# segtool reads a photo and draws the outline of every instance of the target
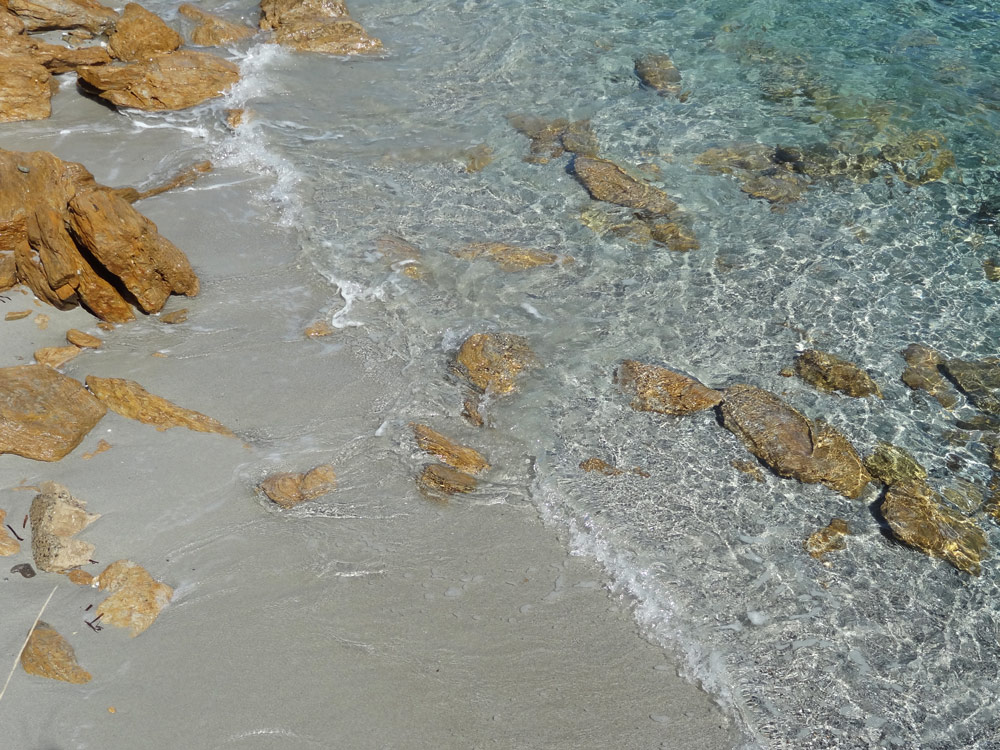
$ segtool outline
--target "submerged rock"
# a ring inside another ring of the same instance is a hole
[[[0,369],[0,454],[11,453],[35,460],[57,461],[72,451],[106,413],[106,408],[77,381],[43,365],[24,365]]]
[[[739,437],[750,451],[780,476],[795,478],[804,483],[821,483],[849,498],[858,498],[871,479],[855,449],[837,429],[824,422],[810,420],[769,391],[749,385],[736,385],[725,390],[720,409],[723,425]]]
[[[927,470],[920,464],[905,450],[888,442],[880,441],[877,445],[872,455],[863,460],[865,467],[872,477],[886,485],[891,485],[908,480],[922,481],[928,477]]]
[[[978,409],[993,415],[1000,415],[1000,359],[986,359],[978,361],[967,361],[951,359],[944,362],[942,366],[945,373]]]
[[[844,537],[851,534],[847,522],[842,519],[834,518],[826,527],[811,534],[804,542],[804,547],[813,558],[819,559],[829,552],[844,549],[846,545]]]
[[[722,401],[723,393],[707,387],[695,379],[666,368],[642,363],[632,360],[624,360],[616,371],[614,379],[625,394],[632,396],[630,404],[633,409],[672,415],[686,415],[714,407]]]
[[[765,477],[758,464],[752,461],[746,460],[735,460],[730,463],[737,470],[749,476],[757,482],[765,482]]]
[[[108,50],[115,59],[128,62],[143,60],[156,54],[170,52],[179,48],[182,42],[181,36],[158,16],[137,3],[131,2],[126,4],[122,15],[114,22],[114,31],[108,35]]]
[[[114,10],[101,4],[95,0],[6,0],[5,5],[23,21],[26,31],[41,31],[59,29],[83,29],[94,34],[102,33],[119,16]]]
[[[142,191],[130,187],[114,188],[113,192],[131,204],[163,193],[171,190],[191,185],[201,176],[210,172],[213,167],[212,163],[206,160],[193,164],[161,183]]]
[[[12,536],[8,532],[4,524],[6,516],[6,511],[0,508],[0,556],[11,556],[17,554],[20,550],[20,543]]]
[[[445,500],[448,495],[473,492],[477,485],[477,481],[473,476],[446,465],[440,464],[431,464],[426,467],[417,478],[418,487],[423,495],[429,499],[438,500]]]
[[[75,653],[69,642],[50,625],[43,621],[38,621],[31,633],[21,654],[20,660],[23,668],[26,673],[75,684],[84,684],[89,682],[93,676],[77,663]]]
[[[230,21],[214,14],[206,12],[189,3],[183,3],[178,8],[178,12],[199,24],[193,30],[190,37],[192,44],[200,46],[219,46],[243,40],[254,36],[256,31],[248,26]]]
[[[591,457],[583,461],[579,464],[579,468],[588,473],[596,472],[608,476],[619,476],[624,474],[624,471],[611,465],[599,458],[595,457]]]
[[[456,443],[438,432],[425,425],[413,423],[411,424],[418,447],[422,450],[435,455],[451,467],[468,474],[478,474],[487,470],[491,467],[484,457],[476,450]]]
[[[270,500],[286,510],[306,501],[318,498],[333,491],[336,487],[336,475],[332,466],[325,464],[316,467],[305,473],[282,473],[269,476],[260,483],[259,488]]]
[[[150,627],[160,612],[172,600],[173,588],[157,581],[142,567],[130,560],[119,560],[108,566],[97,578],[101,591],[110,591],[111,595],[98,605],[95,613],[101,617],[101,623],[129,629],[132,637],[136,637]]]
[[[866,397],[872,395],[882,398],[881,392],[877,385],[866,372],[856,365],[831,354],[812,349],[801,352],[797,357],[795,363],[795,372],[803,380],[821,390],[840,392],[853,397]]]
[[[560,256],[554,254],[504,243],[490,242],[481,242],[467,245],[453,252],[456,257],[467,259],[485,258],[495,262],[503,271],[514,272],[554,264],[560,260]]]
[[[661,94],[680,95],[681,74],[668,54],[648,54],[635,61],[635,73],[643,84]]]
[[[506,394],[515,390],[517,378],[522,371],[535,365],[537,360],[527,341],[524,337],[513,334],[501,333],[479,333],[471,336],[464,342],[456,356],[455,371],[479,391],[499,395]]]
[[[942,559],[964,572],[978,576],[981,569],[981,559],[988,546],[985,534],[974,521],[943,505],[939,496],[923,481],[908,480],[890,486],[881,508],[881,512],[895,537],[902,542],[928,555]]]
[[[260,5],[261,13],[260,28],[264,30],[275,30],[284,22],[298,16],[306,16],[317,15],[329,18],[341,18],[349,15],[345,2],[341,0],[261,0]]]
[[[116,378],[101,378],[94,376],[87,376],[85,383],[91,392],[109,408],[122,416],[156,426],[160,431],[175,427],[185,427],[194,431],[215,433],[230,437],[234,436],[231,430],[216,420],[196,411],[177,406],[165,399],[150,393],[134,381]]]
[[[519,132],[530,139],[530,155],[524,159],[528,162],[543,164],[566,153],[578,154],[584,156],[597,156],[599,145],[588,120],[570,121],[564,118],[548,120],[539,117],[527,115],[508,115],[508,122]]]
[[[399,270],[408,277],[417,280],[422,279],[426,276],[426,272],[421,264],[422,253],[419,247],[397,235],[386,234],[377,239],[377,252],[386,263],[394,270]]]
[[[664,192],[635,177],[631,176],[615,163],[605,159],[577,155],[572,161],[572,172],[594,199],[630,208],[649,216],[668,216],[678,209],[677,204]]]
[[[944,362],[944,358],[936,351],[923,345],[914,343],[907,346],[902,353],[907,365],[902,374],[901,378],[908,387],[914,390],[923,390],[927,392],[946,408],[950,408],[958,404],[958,399],[951,390],[947,381],[943,376],[939,368]]]
[[[650,237],[653,241],[666,245],[670,250],[681,252],[700,249],[700,244],[692,229],[684,221],[653,219],[648,222]]]
[[[60,572],[89,563],[95,549],[93,544],[72,538],[101,516],[86,512],[86,503],[71,495],[67,488],[54,482],[44,482],[40,488],[41,492],[33,499],[29,513],[32,537],[31,543],[34,562],[39,569],[49,572]]]

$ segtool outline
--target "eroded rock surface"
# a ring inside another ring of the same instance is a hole
[[[85,382],[90,391],[110,409],[121,415],[147,424],[151,424],[162,430],[174,427],[184,427],[190,430],[232,436],[233,432],[216,420],[196,411],[177,406],[164,398],[150,393],[137,383],[127,379],[88,376]]]
[[[633,360],[625,360],[616,371],[615,381],[625,393],[632,396],[631,405],[633,409],[673,415],[686,415],[716,406],[722,401],[723,393],[707,387],[695,379],[663,367],[641,363]]]
[[[382,49],[381,41],[369,35],[362,26],[348,15],[346,5],[340,0],[266,0],[261,4],[262,14],[260,26],[263,30],[275,30],[275,42],[302,51],[341,55],[359,54],[377,52]]]
[[[52,77],[50,71],[31,55],[6,50],[0,50],[0,122],[8,122],[45,119],[51,115],[51,98],[58,85]],[[5,45],[8,41],[0,37]]]
[[[336,475],[332,466],[325,464],[316,467],[305,473],[281,473],[269,476],[260,483],[259,488],[270,500],[283,508],[288,509],[306,501],[318,498],[333,491],[336,487]]]
[[[480,392],[487,392],[498,395],[506,394],[515,390],[517,379],[521,372],[535,365],[537,360],[526,339],[518,335],[505,333],[479,333],[471,336],[463,343],[456,357],[455,370]]]
[[[114,30],[108,37],[108,50],[113,57],[119,60],[128,62],[142,60],[159,53],[170,52],[179,48],[182,42],[181,36],[158,16],[137,3],[131,2],[126,4],[122,15],[114,22]]]
[[[440,433],[425,425],[415,423],[411,424],[418,447],[422,450],[437,456],[443,461],[454,468],[469,474],[477,474],[487,470],[491,467],[484,457],[476,450],[456,443]]]
[[[92,679],[91,674],[80,666],[77,662],[74,650],[66,639],[62,636],[50,625],[40,620],[34,627],[22,653],[20,660],[25,673],[76,684],[85,684]]]
[[[101,623],[129,629],[131,636],[135,637],[146,630],[156,619],[161,610],[170,602],[173,594],[172,587],[157,581],[142,567],[130,560],[119,560],[108,566],[98,577],[99,588],[103,591],[110,591],[111,595],[98,605],[95,613],[101,617]]]
[[[818,559],[832,551],[844,549],[846,545],[844,537],[851,534],[847,522],[842,519],[834,518],[827,526],[811,534],[804,542],[804,546],[811,556]]]
[[[102,33],[119,16],[114,10],[101,4],[95,0],[7,0],[6,6],[21,19],[27,31],[40,31],[58,29],[84,29],[94,34]]]
[[[921,465],[905,450],[888,442],[880,441],[877,445],[872,455],[863,460],[866,470],[871,474],[873,478],[887,485],[892,485],[907,480],[914,480],[921,481],[927,478],[928,474],[926,469]]]
[[[191,41],[194,45],[203,46],[221,46],[253,37],[256,31],[248,26],[230,21],[217,15],[206,12],[188,3],[184,3],[177,8],[180,13],[198,23],[191,33]]]
[[[882,395],[877,385],[866,372],[856,365],[837,356],[816,350],[812,349],[801,352],[797,357],[795,363],[795,372],[803,380],[821,390],[828,391],[836,391],[854,397],[865,397],[873,394],[881,399]]]
[[[35,564],[39,569],[49,572],[60,572],[76,567],[88,564],[94,553],[94,545],[73,537],[101,516],[86,512],[86,503],[72,495],[67,488],[54,482],[45,482],[40,487],[41,492],[33,499],[29,513],[32,553]]]
[[[79,347],[71,346],[45,347],[34,352],[34,358],[37,363],[54,368],[60,367],[80,354],[81,350]]]

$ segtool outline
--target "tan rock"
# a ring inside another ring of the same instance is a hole
[[[103,346],[103,341],[97,337],[86,333],[77,329],[69,329],[66,334],[66,339],[68,343],[80,348],[89,348],[98,349]]]
[[[509,244],[492,242],[481,242],[467,245],[453,252],[457,258],[470,259],[485,258],[494,262],[503,270],[511,272],[524,270],[546,265],[552,265],[559,261],[560,256],[553,254]]]
[[[113,593],[98,605],[96,612],[101,619],[101,623],[130,629],[132,638],[143,632],[157,619],[159,612],[172,600],[173,588],[157,581],[142,567],[129,560],[119,560],[108,566],[98,577],[99,588]]]
[[[301,51],[340,55],[362,54],[382,51],[382,41],[369,35],[359,22],[349,18],[327,19],[319,16],[305,17],[297,16],[293,19],[282,23],[275,32],[275,41],[280,44]]]
[[[304,332],[307,337],[312,338],[319,338],[328,336],[335,333],[335,329],[325,320],[318,320],[308,326]]]
[[[334,469],[331,465],[325,464],[313,468],[304,475],[300,487],[300,491],[306,499],[313,499],[332,492],[336,487],[336,475]]]
[[[36,460],[57,461],[73,450],[83,438],[105,414],[106,408],[77,381],[43,365],[25,365],[0,369],[0,454],[11,453]]]
[[[17,539],[10,535],[4,524],[6,516],[6,511],[0,508],[0,556],[11,556],[17,554],[20,550],[20,544]]]
[[[346,17],[350,14],[343,0],[261,0],[261,10],[260,29],[269,30],[277,29],[281,24],[298,16],[319,16],[332,19]]]
[[[181,308],[162,315],[160,317],[160,321],[166,324],[174,325],[183,323],[187,321],[189,312],[188,308]]]
[[[24,310],[22,311],[14,311],[10,312],[5,315],[5,321],[14,321],[24,319],[32,314],[32,310]]]
[[[8,10],[5,5],[0,5],[0,37],[11,37],[24,34],[25,30],[24,22],[16,15]]]
[[[501,333],[479,333],[471,336],[463,343],[456,357],[455,370],[479,391],[500,395],[512,392],[516,386],[516,379],[522,371],[535,365],[537,361],[526,339],[518,335]]]
[[[512,126],[530,140],[530,155],[524,159],[530,163],[547,163],[550,159],[560,157],[566,152],[588,156],[597,156],[599,145],[588,120],[583,120],[571,122],[564,118],[550,120],[528,115],[510,115],[508,120]]]
[[[942,368],[949,378],[966,396],[975,407],[988,414],[1000,416],[1000,359],[994,357],[976,361],[967,361],[956,359],[949,359],[943,363]]]
[[[471,448],[458,444],[436,431],[425,425],[411,423],[418,447],[422,450],[435,455],[452,467],[468,474],[478,474],[489,469],[490,465],[479,452]]]
[[[834,518],[826,527],[815,532],[806,539],[804,543],[805,548],[813,558],[821,558],[829,552],[846,548],[844,537],[851,534],[847,522],[842,519]]]
[[[650,238],[655,241],[665,245],[671,250],[678,252],[685,252],[700,249],[700,243],[693,231],[685,222],[676,220],[661,220],[652,220],[648,221]]]
[[[493,160],[494,156],[491,148],[485,144],[480,144],[465,151],[465,171],[468,173],[475,173],[480,171],[490,164]]]
[[[213,433],[233,437],[232,431],[217,421],[199,412],[177,406],[163,398],[150,393],[134,381],[116,378],[103,378],[88,376],[85,382],[90,391],[108,407],[120,415],[148,424],[154,425],[161,430],[177,427],[185,427],[194,431]]]
[[[8,122],[47,119],[51,113],[50,100],[57,86],[50,72],[32,56],[24,53],[9,53],[0,50],[0,122]]]
[[[135,2],[126,3],[122,16],[115,21],[113,32],[108,35],[108,50],[114,58],[124,61],[134,61],[143,60],[158,53],[170,52],[179,48],[182,42],[180,35],[155,14]]]
[[[97,580],[97,578],[91,574],[81,569],[75,568],[75,569],[64,571],[64,573],[70,581],[76,585],[85,586],[92,586]]]
[[[631,405],[633,409],[673,415],[686,415],[714,407],[722,401],[722,393],[705,386],[695,379],[662,367],[640,363],[633,360],[624,360],[616,372],[615,381],[625,393],[632,396]]]
[[[872,395],[883,398],[878,386],[865,371],[856,365],[831,354],[812,349],[801,352],[797,357],[795,363],[795,372],[802,379],[820,390],[841,392],[849,396],[862,398]]]
[[[443,464],[431,464],[426,467],[417,478],[418,487],[423,495],[429,499],[438,500],[445,500],[448,495],[471,492],[477,487],[476,479],[468,474]]]
[[[6,291],[17,285],[16,262],[14,253],[0,250],[0,292]]]
[[[94,553],[95,545],[72,537],[99,518],[99,514],[91,514],[86,511],[86,503],[71,495],[67,488],[54,482],[44,482],[40,487],[40,493],[33,499],[29,513],[32,536],[31,543],[34,562],[39,569],[49,572],[61,572],[68,569],[88,564]]]
[[[635,72],[643,84],[661,94],[680,95],[681,74],[668,54],[648,54],[635,61]]]
[[[377,242],[377,252],[386,263],[394,270],[401,270],[405,275],[418,280],[425,276],[425,272],[421,264],[421,251],[417,246],[396,235],[382,235]]]
[[[63,45],[51,44],[26,35],[5,39],[5,49],[3,54],[13,54],[26,55],[45,67],[51,74],[59,74],[74,71],[82,65],[100,65],[108,63],[112,60],[104,48],[96,46],[84,47],[67,47]]]
[[[208,160],[193,164],[162,183],[142,191],[129,187],[113,189],[113,192],[131,204],[163,193],[175,189],[191,185],[201,176],[210,172],[214,165]]]
[[[58,369],[59,368],[80,354],[81,348],[74,346],[62,346],[60,347],[45,347],[35,351],[34,356],[35,361],[39,364]]]
[[[481,405],[479,395],[470,395],[464,400],[463,405],[462,416],[471,424],[476,427],[484,427],[485,421],[481,413]]]
[[[239,70],[235,64],[204,52],[181,50],[174,52],[157,54],[141,62],[119,65],[82,67],[77,71],[80,82],[104,99],[119,107],[147,110],[175,110],[187,108],[221,95],[239,80]]]
[[[230,129],[235,130],[245,122],[247,114],[245,109],[241,108],[237,108],[235,109],[227,109],[225,112],[225,120],[227,125]]]
[[[22,19],[27,31],[39,31],[55,29],[84,29],[95,34],[102,33],[117,17],[117,12],[93,0],[8,0],[7,5],[9,9]]]
[[[238,24],[202,10],[188,3],[184,3],[177,8],[180,13],[198,23],[191,33],[191,43],[200,46],[220,46],[243,40],[254,36],[255,30],[242,24]]]
[[[864,462],[865,468],[873,478],[887,485],[892,485],[905,480],[914,480],[921,481],[927,479],[928,471],[921,465],[905,450],[888,442],[880,441],[877,445],[872,455],[866,458]]]
[[[635,177],[631,176],[615,163],[604,159],[577,155],[572,162],[572,172],[594,199],[630,208],[650,216],[667,216],[677,210],[677,205],[662,191]]]
[[[601,459],[596,457],[591,457],[581,462],[579,466],[582,470],[588,473],[594,472],[602,474],[606,476],[617,476],[622,475],[626,472],[609,464]]]
[[[82,457],[85,460],[89,460],[98,455],[108,450],[112,447],[106,440],[102,439],[98,443],[97,447],[92,451],[83,454]]]
[[[318,498],[333,491],[336,487],[336,475],[332,466],[324,464],[316,467],[305,473],[279,473],[266,478],[257,486],[270,500],[283,508],[288,509],[306,501]]]
[[[77,663],[74,651],[66,639],[62,636],[50,625],[43,621],[38,621],[31,632],[20,659],[24,671],[30,674],[77,684],[85,684],[91,680],[93,676]]]
[[[901,376],[904,383],[913,390],[924,390],[939,401],[944,408],[950,408],[957,404],[958,398],[951,390],[948,383],[939,369],[944,362],[944,358],[935,350],[920,344],[910,344],[902,353],[907,365]]]

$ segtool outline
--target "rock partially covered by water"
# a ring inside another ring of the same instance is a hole
[[[881,398],[882,394],[877,385],[866,372],[856,365],[834,355],[811,349],[800,353],[795,362],[795,372],[802,379],[820,390],[840,392],[853,397],[863,397],[874,395]]]
[[[260,29],[275,31],[275,42],[302,51],[341,55],[377,52],[382,49],[381,41],[369,35],[358,22],[349,17],[346,5],[340,0],[265,0],[261,5],[262,13]]]
[[[635,61],[635,70],[636,74],[643,84],[662,94],[680,95],[681,74],[668,54],[648,54]]]
[[[115,21],[113,32],[108,35],[108,50],[113,57],[122,61],[136,61],[143,60],[156,54],[170,52],[179,48],[182,42],[181,36],[158,16],[137,3],[131,2],[126,4],[122,16]]]
[[[847,522],[842,519],[834,518],[827,526],[811,534],[804,543],[804,547],[813,558],[819,559],[829,552],[844,549],[846,545],[844,537],[851,533]]]
[[[453,252],[456,257],[467,259],[485,258],[494,262],[504,271],[513,272],[554,264],[561,259],[558,255],[506,243],[490,242],[478,242],[469,244]]]
[[[33,499],[29,513],[32,537],[31,543],[34,562],[39,569],[49,572],[61,572],[70,568],[86,565],[94,553],[95,548],[93,544],[72,538],[101,516],[86,512],[86,503],[71,495],[67,488],[54,482],[45,482],[40,486],[41,492]]]
[[[902,353],[907,365],[903,372],[901,377],[904,383],[913,390],[924,390],[937,399],[940,404],[946,408],[950,408],[957,404],[958,398],[951,390],[947,381],[941,373],[940,367],[944,362],[944,358],[935,350],[923,345],[914,343],[907,346]]]
[[[569,121],[566,117],[549,120],[531,115],[509,115],[508,120],[511,126],[530,139],[530,155],[524,159],[530,163],[546,163],[551,159],[560,157],[567,152],[584,156],[597,156],[599,145],[588,120]]]
[[[521,372],[535,365],[537,360],[526,339],[521,336],[505,333],[480,333],[471,335],[462,345],[455,359],[455,369],[458,374],[469,382],[476,390],[497,395],[507,394],[515,390],[517,379]]]
[[[410,425],[419,448],[438,457],[447,464],[460,471],[470,474],[478,474],[487,470],[491,467],[482,454],[472,448],[458,444],[440,433],[425,425],[415,423]]]
[[[648,216],[667,216],[677,210],[678,206],[667,194],[644,181],[630,175],[615,163],[605,159],[577,155],[572,162],[572,172],[594,199],[629,208]]]
[[[233,432],[216,420],[196,411],[177,406],[164,398],[150,393],[137,383],[127,379],[88,376],[85,382],[90,391],[110,409],[123,416],[148,424],[154,425],[161,430],[177,427],[183,427],[195,431],[219,434],[232,437]]]
[[[205,52],[180,50],[175,52],[161,53],[134,63],[80,68],[78,74],[80,83],[101,98],[119,107],[153,111],[184,109],[222,95],[239,80],[239,69],[235,64]]]
[[[928,477],[927,470],[905,450],[888,442],[880,441],[877,445],[872,455],[863,460],[865,467],[872,477],[886,485],[891,485],[908,480],[922,481]]]
[[[275,30],[285,21],[298,16],[320,15],[329,18],[336,18],[345,17],[349,15],[345,2],[341,0],[261,0],[260,7],[261,11],[260,28],[264,30]]]
[[[11,453],[35,460],[57,461],[72,451],[106,413],[106,408],[77,381],[43,365],[24,365],[0,369],[0,454]]]
[[[111,595],[98,605],[96,612],[101,618],[101,623],[129,629],[131,637],[135,637],[146,630],[156,619],[161,610],[170,602],[173,594],[172,587],[157,581],[142,567],[130,560],[119,560],[109,565],[98,577],[99,588],[103,591],[110,591]]]
[[[0,122],[8,122],[47,119],[51,113],[51,97],[58,86],[51,74],[33,55],[8,50],[0,50]]]
[[[322,464],[305,473],[282,473],[269,476],[260,483],[259,488],[271,501],[283,508],[288,509],[307,501],[318,498],[333,491],[336,487],[336,475],[333,467],[327,464]]]
[[[890,486],[881,508],[881,512],[895,537],[902,542],[927,554],[944,560],[963,572],[979,576],[982,558],[988,546],[985,533],[975,522],[944,505],[939,495],[923,481],[908,480]]]
[[[20,550],[20,544],[14,537],[10,535],[4,524],[6,516],[6,511],[0,508],[0,556],[11,556],[17,554]]]
[[[1000,416],[1000,360],[993,358],[977,361],[966,361],[955,359],[946,360],[943,364],[944,372],[977,408],[989,414]]]
[[[418,487],[423,495],[429,499],[440,501],[446,500],[448,495],[472,492],[477,487],[477,481],[473,476],[443,464],[431,464],[426,467],[417,478]]]
[[[85,684],[92,679],[92,675],[78,664],[74,650],[65,638],[58,633],[52,626],[43,621],[38,621],[34,627],[21,655],[21,665],[26,673],[75,684]]]
[[[707,387],[693,378],[663,367],[642,363],[632,360],[624,360],[615,373],[615,381],[626,394],[632,396],[630,404],[633,409],[673,415],[686,415],[714,407],[722,401],[723,396],[721,392]]]
[[[771,392],[751,385],[736,385],[725,390],[720,409],[724,426],[740,438],[751,452],[780,476],[795,478],[804,483],[821,483],[849,498],[858,498],[871,479],[855,449],[837,429],[821,421],[811,421]]]
[[[764,199],[774,204],[784,204],[799,200],[810,187],[811,181],[801,171],[797,162],[789,160],[787,149],[777,149],[754,143],[737,145],[727,148],[710,148],[695,158],[695,163],[716,173],[733,175],[739,179],[741,190],[752,197]]]
[[[104,48],[97,46],[72,48],[56,44],[51,44],[25,36],[21,36],[5,40],[9,50],[15,53],[28,55],[54,75],[77,70],[80,66],[108,64],[112,59]]]
[[[183,3],[178,8],[178,12],[199,24],[193,29],[190,37],[192,44],[200,46],[219,46],[243,40],[254,36],[255,30],[245,25],[233,22],[200,9],[188,3]]]
[[[27,31],[41,31],[59,29],[83,29],[94,34],[102,33],[119,16],[114,10],[101,4],[95,0],[7,0],[5,5],[22,20]]]

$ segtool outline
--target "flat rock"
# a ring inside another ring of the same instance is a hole
[[[496,395],[506,394],[515,390],[517,378],[522,371],[535,365],[537,360],[526,339],[518,335],[505,333],[480,333],[471,335],[462,345],[455,359],[455,371],[480,392],[489,392]]]
[[[418,447],[422,450],[435,455],[452,467],[468,474],[478,474],[489,469],[490,465],[480,453],[474,449],[460,445],[438,432],[425,425],[413,423],[411,424]]]
[[[892,532],[893,536],[902,542],[928,555],[942,559],[962,571],[974,575],[979,575],[981,568],[981,560],[988,546],[985,533],[974,521],[945,506],[938,495],[923,481],[908,480],[890,486],[880,510]]]
[[[106,413],[106,408],[77,381],[43,365],[23,365],[0,369],[0,454],[11,453],[35,460],[57,461],[72,451]]]
[[[958,400],[941,372],[940,367],[944,362],[944,358],[935,350],[923,345],[914,343],[907,346],[902,353],[907,365],[903,372],[901,377],[904,383],[913,390],[925,390],[947,409],[956,405]]]
[[[51,113],[51,97],[58,85],[48,70],[30,54],[0,51],[0,122],[8,122],[47,119]]]
[[[119,560],[108,566],[98,577],[99,588],[103,591],[111,591],[111,595],[98,605],[96,612],[101,618],[101,623],[129,629],[131,636],[135,637],[146,630],[156,619],[161,610],[170,602],[174,591],[171,587],[154,579],[144,568],[129,560]]]
[[[44,482],[40,488],[41,492],[33,499],[29,513],[32,537],[31,541],[33,560],[39,569],[49,572],[60,572],[76,567],[88,564],[94,553],[95,546],[73,537],[101,516],[86,512],[86,503],[71,495],[67,488],[54,482]]]
[[[1000,416],[1000,360],[988,359],[977,361],[967,361],[955,359],[949,359],[944,362],[942,366],[945,373],[978,409],[989,414]]]
[[[425,497],[435,500],[444,500],[448,495],[473,492],[477,485],[476,479],[468,474],[443,464],[431,464],[426,467],[417,478],[418,488]]]
[[[249,38],[255,35],[256,31],[248,26],[230,21],[217,15],[206,12],[188,3],[184,3],[178,7],[178,12],[199,24],[192,31],[190,37],[192,43],[199,46],[219,46],[229,44]]]
[[[579,154],[585,156],[597,156],[599,144],[588,120],[570,121],[565,118],[547,119],[529,115],[509,115],[508,120],[511,126],[530,139],[530,155],[524,159],[528,162],[543,164],[566,153]]]
[[[20,550],[20,544],[17,539],[10,535],[4,524],[6,516],[6,511],[0,508],[0,556],[11,556],[17,554]]]
[[[98,349],[102,347],[103,343],[102,339],[77,329],[69,329],[66,334],[66,339],[68,343],[80,348],[89,348]]]
[[[662,94],[678,95],[680,91],[681,74],[668,54],[647,54],[635,61],[635,73],[644,85]]]
[[[181,36],[158,16],[137,3],[131,2],[126,4],[122,15],[114,22],[114,30],[108,35],[108,52],[115,58],[122,61],[136,61],[145,59],[158,53],[170,52],[179,48],[182,42]]]
[[[67,640],[45,621],[38,621],[28,639],[20,659],[24,671],[30,674],[76,684],[85,684],[92,679],[91,674],[81,667],[77,662],[74,651]]]
[[[871,479],[855,449],[839,431],[822,421],[811,421],[771,392],[750,385],[736,385],[725,390],[720,409],[723,425],[737,435],[754,455],[779,475],[808,483],[821,483],[849,498],[858,498]]]
[[[216,420],[196,411],[180,407],[163,398],[150,393],[134,381],[116,378],[101,378],[94,376],[87,376],[86,381],[87,388],[110,409],[123,416],[148,424],[154,425],[161,430],[177,427],[183,427],[195,431],[219,434],[232,437],[233,432]]]
[[[846,545],[844,537],[851,533],[847,522],[842,519],[834,518],[827,526],[811,534],[804,542],[805,550],[814,558],[820,559],[826,554],[832,551],[844,549]]]
[[[707,387],[693,378],[660,366],[645,364],[632,360],[624,360],[616,371],[615,381],[624,392],[632,397],[630,404],[633,409],[673,415],[686,415],[714,407],[722,401],[723,393]]]
[[[869,375],[857,365],[831,354],[811,349],[800,352],[795,361],[795,372],[801,379],[819,389],[828,392],[836,391],[852,397],[866,397],[872,395],[882,398],[881,391]]]
[[[606,159],[578,155],[573,159],[572,168],[573,173],[594,199],[630,208],[650,216],[666,216],[677,210],[677,205],[666,193],[627,173],[620,166]]]
[[[350,16],[344,0],[261,0],[260,6],[261,10],[260,28],[264,30],[273,30],[278,28],[283,22],[304,16],[318,16],[333,19]]]
[[[102,33],[119,15],[113,10],[93,0],[7,0],[6,6],[21,19],[28,31],[40,31],[58,29],[84,29],[94,34]]]
[[[510,244],[493,242],[481,242],[467,245],[453,252],[456,257],[467,259],[485,258],[497,264],[502,271],[514,272],[554,264],[561,259],[558,255]]]
[[[25,35],[5,39],[5,50],[1,54],[26,55],[43,66],[53,75],[74,71],[84,65],[100,65],[109,63],[111,58],[107,51],[100,46],[78,47],[69,47],[57,44],[51,44]]]
[[[905,450],[888,442],[880,441],[871,456],[867,457],[864,461],[865,468],[873,478],[887,485],[892,485],[907,480],[914,480],[921,481],[927,479],[928,471]]]
[[[68,346],[45,347],[35,351],[34,356],[35,361],[40,364],[57,369],[80,354],[81,350],[78,346]]]
[[[325,464],[316,467],[305,473],[281,473],[269,476],[260,483],[259,488],[270,500],[283,508],[288,509],[306,501],[318,498],[333,491],[336,487],[336,475],[332,466]]]

